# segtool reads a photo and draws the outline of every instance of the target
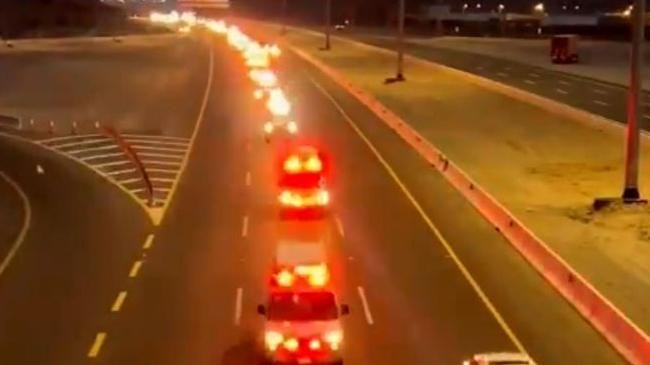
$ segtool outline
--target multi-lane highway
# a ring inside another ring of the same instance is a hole
[[[502,58],[481,54],[461,51],[443,47],[438,47],[417,39],[406,42],[405,50],[408,54],[481,76],[561,102],[622,123],[626,123],[626,102],[627,88],[621,85],[584,77],[567,72],[561,72]],[[394,37],[378,35],[361,34],[350,33],[351,38],[370,44],[389,49],[395,49],[395,42]],[[642,113],[639,120],[640,125],[647,131],[650,127],[650,93],[644,91],[642,101]]]
[[[219,37],[199,31],[190,36],[198,46],[185,55],[203,77],[166,101],[166,120],[175,120],[188,132],[190,154],[161,225],[154,228],[132,198],[83,165],[32,144],[1,138],[1,168],[22,186],[31,203],[34,217],[26,238],[8,270],[0,278],[0,364],[24,364],[254,364],[259,360],[256,349],[261,321],[254,308],[264,301],[265,285],[275,243],[282,230],[301,230],[300,223],[283,223],[277,218],[274,172],[277,144],[263,141],[261,105],[252,100],[252,89],[242,58]],[[458,364],[472,353],[498,351],[527,351],[541,364],[617,364],[623,361],[591,327],[432,169],[356,101],[304,62],[286,52],[282,56],[280,79],[296,109],[300,137],[319,145],[332,157],[332,212],[321,224],[331,233],[328,244],[337,292],[352,312],[345,320],[345,364]],[[142,48],[143,62],[134,53],[132,62],[145,70],[170,60],[145,57],[147,50]],[[107,99],[105,108],[130,108]],[[156,128],[156,121],[142,114],[148,128]],[[175,108],[186,108],[187,114],[173,113]],[[178,69],[190,67],[178,62]]]

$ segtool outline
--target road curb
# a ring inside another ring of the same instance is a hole
[[[292,51],[313,65],[353,96],[370,110],[412,147],[475,207],[561,295],[629,362],[636,365],[650,365],[650,337],[637,326],[575,270],[486,191],[472,180],[468,175],[452,162],[437,148],[422,136],[411,126],[387,108],[371,95],[348,80],[345,76],[309,54],[295,47],[289,46]],[[533,104],[554,113],[564,113],[587,123],[594,123],[610,129],[615,127],[612,123],[616,123],[616,131],[623,131],[622,125],[602,117],[541,97],[529,93],[461,71],[409,56],[409,59],[453,72],[469,81],[522,101]],[[361,45],[385,52],[393,52],[377,47],[364,44]]]

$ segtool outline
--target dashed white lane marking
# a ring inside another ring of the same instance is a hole
[[[39,164],[36,165],[36,170],[37,174],[42,175],[46,172],[44,171],[43,167]]]
[[[246,214],[243,218],[242,223],[242,232],[241,230],[242,237],[247,237],[248,233],[248,228],[249,218]]]
[[[143,262],[140,260],[136,261],[135,261],[130,270],[129,275],[130,278],[133,278],[137,276],[139,272]]]
[[[92,358],[96,358],[99,354],[107,336],[105,332],[101,332],[97,333],[93,342],[87,354],[87,357]]]
[[[608,106],[610,105],[606,102],[599,100],[593,100],[594,103],[598,105],[604,106]]]
[[[541,77],[539,74],[535,73],[534,73],[530,72],[532,73],[527,74],[532,77],[537,78]]]
[[[82,161],[86,162],[98,159],[110,158],[123,156],[125,154],[122,152],[119,152],[115,153],[111,153],[105,154],[93,155],[81,158]]]
[[[511,71],[512,69],[513,68],[506,66],[508,67],[504,67],[504,70],[507,71]]]
[[[358,285],[357,289],[362,305],[364,313],[366,320],[369,325],[373,325],[374,321],[363,287],[359,286]]]
[[[564,95],[568,95],[569,94],[568,91],[564,90],[565,89],[556,88],[555,91],[559,93]]]
[[[79,149],[68,151],[66,151],[66,153],[74,155],[75,154],[93,152],[99,151],[110,150],[118,149],[120,147],[119,146],[112,144],[110,145],[103,146],[97,147],[92,147]]]
[[[123,291],[119,292],[111,308],[111,312],[119,312],[127,296],[127,292],[126,291]]]
[[[17,193],[22,201],[23,209],[23,223],[21,228],[9,251],[0,264],[0,278],[11,262],[22,245],[31,224],[32,214],[30,202],[26,194],[16,182],[3,172],[0,172],[0,178],[4,179]]]
[[[508,77],[508,74],[503,72],[498,72],[497,75],[503,77]]]
[[[335,218],[335,223],[340,234],[342,238],[343,237],[345,236],[345,233],[342,221],[338,215],[336,215]]]
[[[524,81],[524,83],[531,85],[536,85],[536,82],[532,80],[526,79],[522,80]]]
[[[235,302],[234,323],[237,326],[239,326],[241,322],[242,311],[243,293],[243,288],[239,287],[241,288],[237,288],[236,293]]]
[[[644,113],[643,118],[647,119],[650,119],[650,115],[648,114],[645,114]]]
[[[143,245],[143,249],[146,250],[152,247],[154,239],[154,235],[153,234],[149,234],[146,239]]]
[[[558,84],[559,83],[563,85],[567,86],[571,85],[571,83],[567,81],[562,80],[558,80]]]
[[[479,71],[482,71],[484,68],[481,66],[476,66],[475,69]]]
[[[251,174],[249,170],[246,174],[245,179],[246,186],[251,186]]]
[[[593,91],[597,94],[604,95],[608,94],[607,91],[599,89],[594,89]]]

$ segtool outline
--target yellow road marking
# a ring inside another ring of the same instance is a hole
[[[119,292],[111,308],[112,313],[113,312],[118,312],[121,308],[125,300],[127,295],[127,291],[122,291],[120,292]]]
[[[153,234],[149,234],[146,239],[143,246],[143,249],[147,250],[148,249],[153,245],[154,236]]]
[[[129,277],[132,278],[136,277],[138,274],[143,262],[140,260],[136,261],[135,261],[131,268],[131,269],[129,273]]]
[[[96,358],[99,354],[107,336],[105,332],[100,332],[98,333],[97,333],[93,342],[87,354],[88,358]]]
[[[331,102],[348,123],[348,124],[365,143],[401,190],[419,214],[420,216],[448,253],[465,278],[512,342],[522,352],[527,353],[522,343],[490,300],[466,267],[461,261],[452,247],[415,198],[410,191],[397,175],[394,170],[374,145],[328,91],[315,80],[311,77],[308,77],[311,81],[322,94],[331,101]]]

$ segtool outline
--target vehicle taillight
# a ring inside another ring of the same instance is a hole
[[[322,169],[322,163],[320,159],[316,156],[312,156],[307,159],[307,160],[304,165],[305,169],[310,172],[320,172]]]
[[[279,285],[283,287],[291,287],[295,281],[295,277],[292,273],[287,270],[282,270],[277,274],[276,279]]]
[[[320,265],[313,268],[310,273],[308,281],[311,286],[317,287],[321,287],[327,284],[329,278],[329,274],[327,269],[325,265]]]
[[[309,349],[312,350],[317,350],[321,349],[321,341],[318,339],[313,339],[309,341]]]
[[[284,348],[291,352],[294,352],[298,350],[299,344],[298,340],[295,338],[290,338],[286,340],[285,340],[283,344]]]
[[[265,343],[268,349],[272,351],[275,351],[278,347],[284,340],[284,338],[282,334],[278,332],[272,331],[267,331],[265,334]]]
[[[301,164],[300,160],[298,156],[292,156],[285,160],[284,167],[285,172],[290,173],[296,173],[300,172],[301,168]]]
[[[324,337],[324,339],[328,344],[332,350],[338,350],[340,347],[341,343],[343,339],[343,335],[341,331],[339,330],[334,330],[336,331],[331,331],[327,333]]]

